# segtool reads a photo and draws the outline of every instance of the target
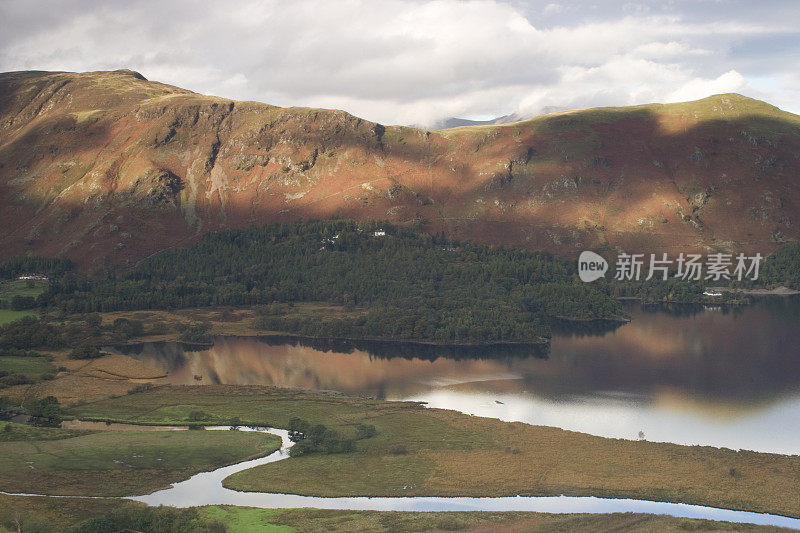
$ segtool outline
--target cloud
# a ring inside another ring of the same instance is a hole
[[[4,2],[0,8],[0,69],[96,70],[126,67],[141,71],[146,77],[202,92],[281,105],[337,107],[366,118],[387,123],[429,123],[446,116],[499,115],[517,111],[531,115],[549,107],[585,107],[595,105],[620,105],[703,97],[713,93],[752,89],[773,103],[792,109],[800,95],[790,59],[800,50],[796,31],[785,22],[798,19],[800,8],[760,9],[731,1],[723,11],[716,3],[672,2],[667,9],[661,3],[626,5],[615,9],[597,2],[519,3],[494,0],[345,0],[336,3],[323,0],[246,0],[229,7],[219,3],[135,1],[98,4],[84,0],[53,2]]]
[[[692,79],[683,84],[680,88],[672,92],[667,98],[666,102],[676,102],[699,99],[711,94],[735,92],[741,91],[746,85],[744,77],[735,70],[731,70],[714,79],[706,79],[698,78]]]

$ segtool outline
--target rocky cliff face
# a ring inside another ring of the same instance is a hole
[[[207,231],[302,218],[336,216],[385,219],[484,242],[549,250],[572,256],[584,249],[623,249],[630,252],[731,251],[770,252],[785,240],[797,238],[800,213],[800,117],[739,95],[718,95],[697,102],[563,112],[505,125],[475,126],[435,132],[376,124],[339,111],[278,107],[206,96],[147,80],[132,71],[86,73],[17,72],[0,75],[0,259],[23,254],[67,256],[94,270],[128,264],[167,247],[181,246]]]

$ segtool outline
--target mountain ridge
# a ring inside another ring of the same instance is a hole
[[[734,94],[716,95],[694,102],[562,111],[508,124],[471,126],[435,131],[377,124],[340,111],[233,101],[151,81],[131,70],[83,73],[25,71],[0,74],[0,257],[35,254],[69,257],[90,270],[124,266],[163,249],[188,243],[206,231],[327,216],[385,220],[491,244],[519,246],[573,256],[585,249],[653,252],[738,251],[769,253],[785,241],[798,239],[800,148],[800,118],[761,101]]]

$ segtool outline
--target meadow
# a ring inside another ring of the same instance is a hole
[[[64,495],[118,496],[148,493],[189,477],[195,473],[209,470],[254,456],[270,453],[281,445],[278,437],[257,433],[228,431],[83,431],[54,428],[37,428],[0,421],[0,484],[4,491],[11,492]]]
[[[37,313],[30,311],[19,311],[7,309],[0,309],[0,325],[6,324],[20,319],[26,316],[36,316]]]
[[[41,533],[71,531],[75,533],[94,533],[141,525],[148,516],[160,520],[161,532],[168,524],[172,533],[224,531],[231,533],[325,533],[330,532],[369,533],[445,531],[481,532],[501,530],[536,532],[568,531],[579,533],[612,532],[647,533],[698,531],[777,533],[789,530],[775,527],[629,513],[599,514],[558,514],[523,512],[398,512],[297,509],[261,509],[225,506],[207,506],[180,510],[168,508],[147,509],[144,505],[110,498],[97,499],[65,498],[59,499],[0,495],[0,533],[16,533],[19,529]]]
[[[437,409],[427,409],[413,402],[389,402],[330,394],[252,386],[168,386],[71,407],[68,413],[82,418],[151,424],[223,424],[238,418],[243,423],[287,427],[291,418],[300,417],[312,424],[322,424],[346,437],[355,437],[359,423],[375,426],[377,435],[356,441],[355,452],[338,454],[312,453],[240,472],[226,479],[224,485],[237,490],[279,492],[323,496],[435,496],[588,495],[691,503],[719,507],[800,516],[800,457],[651,442],[609,439],[547,427],[505,422]]]

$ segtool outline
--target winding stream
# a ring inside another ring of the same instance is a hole
[[[561,496],[550,497],[318,497],[276,493],[235,491],[222,486],[222,481],[233,473],[289,458],[288,452],[293,443],[288,439],[288,431],[270,428],[252,429],[241,430],[259,431],[281,436],[282,447],[270,455],[198,474],[169,488],[146,495],[128,498],[151,506],[166,505],[177,507],[188,507],[206,505],[231,505],[264,508],[299,508],[412,511],[529,511],[555,513],[604,513],[627,512],[661,514],[685,518],[695,518],[786,527],[800,529],[800,519],[769,514],[739,511],[678,503],[656,502],[643,500]],[[212,430],[227,430],[226,426],[206,428]]]

